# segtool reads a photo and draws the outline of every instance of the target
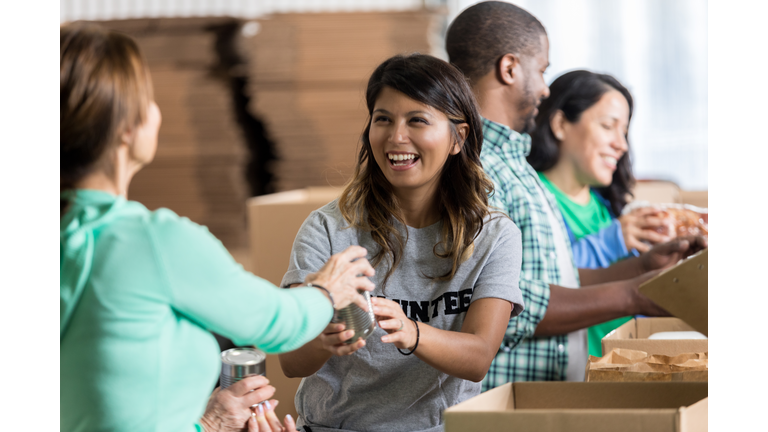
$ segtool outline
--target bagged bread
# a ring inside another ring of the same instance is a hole
[[[708,236],[708,209],[698,207],[686,204],[652,204],[647,201],[634,201],[625,206],[621,215],[629,213],[638,208],[649,207],[659,208],[661,211],[661,216],[666,221],[665,226],[655,229],[661,234],[674,238],[679,236],[696,235]]]

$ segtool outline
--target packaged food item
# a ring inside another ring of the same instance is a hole
[[[698,207],[686,204],[652,204],[647,201],[635,201],[628,204],[622,211],[622,215],[627,214],[638,208],[649,207],[659,208],[661,212],[660,216],[666,221],[666,225],[655,230],[661,234],[674,238],[679,236],[698,235],[708,236],[708,209]]]
[[[651,334],[648,338],[650,340],[687,340],[708,339],[706,336],[699,332],[695,331],[665,331]]]

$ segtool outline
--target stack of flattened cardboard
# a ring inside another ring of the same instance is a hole
[[[275,179],[275,191],[286,191],[311,186],[341,186],[352,174],[356,159],[359,139],[366,123],[365,89],[370,75],[381,62],[396,54],[417,52],[430,54],[438,40],[444,18],[440,13],[426,11],[405,12],[280,14],[257,20],[260,31],[253,37],[242,37],[241,49],[248,60],[251,113],[264,122],[275,147],[278,159],[272,168]]]
[[[233,100],[227,76],[216,71],[219,61],[216,49],[217,35],[210,28],[223,25],[235,25],[236,21],[230,18],[177,18],[173,19],[142,19],[98,22],[103,26],[132,36],[138,43],[148,63],[153,80],[155,98],[163,116],[155,160],[136,175],[129,191],[129,198],[141,202],[150,209],[165,207],[204,225],[230,249],[246,247],[245,200],[248,196],[247,185],[243,170],[248,160],[247,147],[233,108]]]

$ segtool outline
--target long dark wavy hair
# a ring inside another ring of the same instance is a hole
[[[532,134],[532,148],[527,160],[536,171],[545,171],[555,166],[560,156],[560,146],[551,129],[551,120],[557,111],[562,111],[566,119],[572,123],[578,122],[582,113],[598,102],[603,95],[611,90],[617,90],[626,98],[629,108],[629,120],[631,120],[633,109],[633,99],[628,90],[615,78],[606,74],[599,74],[584,70],[577,70],[566,73],[554,80],[550,86],[550,96],[541,103],[536,120],[536,126]],[[618,216],[626,204],[635,182],[632,171],[629,150],[619,159],[610,186],[593,188],[609,202],[613,213]],[[629,145],[628,136],[625,136]]]
[[[383,62],[373,73],[369,80],[366,92],[366,102],[369,114],[367,125],[361,136],[362,143],[353,177],[339,198],[339,206],[342,214],[351,227],[369,232],[380,248],[370,263],[376,268],[386,257],[391,264],[384,278],[383,286],[399,264],[407,238],[403,237],[394,224],[395,219],[405,225],[393,188],[374,159],[369,136],[375,102],[383,89],[389,87],[419,102],[443,112],[449,118],[454,140],[463,147],[457,155],[449,155],[440,175],[438,195],[442,225],[441,241],[434,246],[433,251],[436,256],[451,260],[453,266],[446,274],[426,277],[438,280],[449,280],[454,276],[459,266],[474,250],[474,240],[482,230],[484,218],[489,215],[488,196],[493,190],[493,184],[484,172],[479,158],[483,139],[481,118],[476,100],[466,79],[456,67],[429,55],[414,54],[406,56],[398,55]],[[457,123],[469,125],[468,135],[462,143],[456,128]]]
[[[111,172],[112,168],[109,156],[118,146],[121,134],[128,128],[137,126],[146,120],[148,107],[153,100],[153,88],[148,68],[136,42],[128,36],[104,29],[94,24],[74,23],[60,27],[60,191],[74,188],[77,183],[95,170],[100,169]],[[68,204],[67,200],[61,200],[61,215],[65,214]]]

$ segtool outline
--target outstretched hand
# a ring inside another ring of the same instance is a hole
[[[708,247],[708,242],[706,238],[702,236],[687,236],[679,237],[669,242],[654,246],[651,250],[641,255],[643,267],[646,272],[670,267],[682,259],[694,254]]]

